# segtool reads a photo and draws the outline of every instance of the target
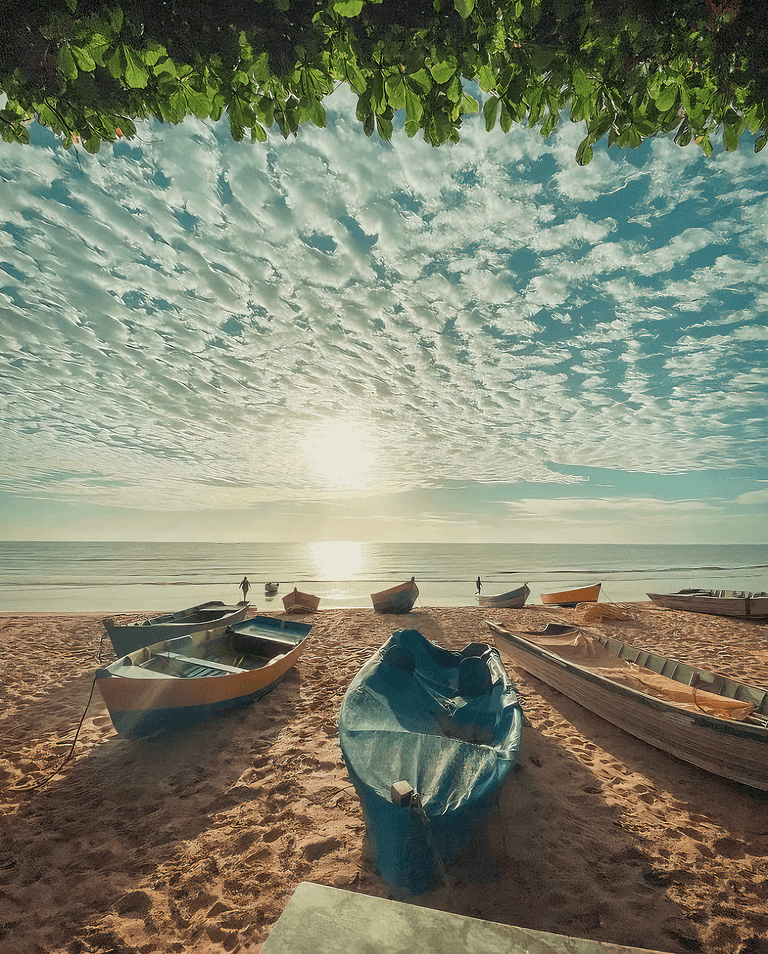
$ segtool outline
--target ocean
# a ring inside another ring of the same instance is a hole
[[[645,600],[647,592],[669,592],[690,586],[768,591],[768,545],[612,545],[379,543],[336,542],[314,543],[210,543],[0,542],[0,612],[92,612],[117,613],[176,610],[212,599],[235,604],[241,597],[238,585],[245,574],[251,582],[250,603],[265,611],[282,609],[281,597],[295,586],[321,597],[321,608],[371,607],[369,594],[415,577],[421,593],[417,605],[432,606],[475,605],[475,581],[480,575],[484,595],[499,594],[527,583],[531,590],[530,602],[540,602],[540,594],[599,582],[603,585],[601,599],[615,602]],[[268,599],[263,591],[265,582],[279,583],[278,596]]]

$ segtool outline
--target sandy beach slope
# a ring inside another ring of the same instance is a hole
[[[312,881],[379,896],[388,896],[368,856],[360,807],[341,760],[335,718],[349,679],[395,629],[408,625],[450,649],[490,638],[485,617],[521,629],[579,617],[579,611],[531,606],[523,610],[418,607],[405,617],[375,616],[371,610],[319,611],[305,656],[276,691],[251,707],[219,717],[181,737],[132,743],[117,737],[97,690],[90,702],[72,758],[47,781],[64,760],[91,694],[94,668],[114,658],[98,615],[1,615],[0,948],[21,954],[101,952],[257,952],[300,881]],[[528,719],[520,765],[503,789],[499,811],[479,844],[450,869],[450,885],[419,899],[418,903],[489,920],[679,954],[768,954],[768,797],[682,764],[604,722],[532,678],[511,669]],[[659,610],[649,603],[621,604],[630,620],[590,626],[768,689],[768,634],[761,624]]]

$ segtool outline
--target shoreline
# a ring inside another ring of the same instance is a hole
[[[530,629],[553,620],[578,621],[578,611],[530,604],[522,610],[418,606],[406,616],[377,616],[370,608],[324,609],[300,619],[314,624],[310,642],[298,665],[274,691],[248,708],[227,713],[180,736],[132,744],[117,736],[97,691],[84,714],[96,668],[115,658],[99,620],[108,613],[0,613],[4,694],[0,733],[4,743],[0,769],[0,929],[20,954],[71,954],[72,950],[256,954],[300,881],[311,881],[387,898],[369,854],[360,806],[342,762],[336,726],[337,709],[351,677],[396,628],[412,627],[448,649],[491,639],[484,618]],[[508,780],[482,846],[449,870],[450,886],[413,900],[421,905],[538,930],[678,954],[768,954],[768,835],[765,822],[768,797],[684,764],[611,726],[505,661],[529,721],[517,770]],[[669,611],[641,602],[618,604],[631,619],[586,624],[595,629],[768,689],[768,635],[765,623]],[[22,788],[40,782],[63,762],[83,717],[73,757],[41,788]],[[283,617],[278,608],[255,611]]]

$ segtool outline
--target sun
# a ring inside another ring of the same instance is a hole
[[[323,424],[313,431],[312,438],[307,442],[308,461],[326,489],[349,490],[361,489],[370,485],[374,476],[375,454],[371,438],[357,421],[346,418],[337,418]]]

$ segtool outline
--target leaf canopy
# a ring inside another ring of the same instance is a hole
[[[366,134],[391,138],[395,113],[404,109],[404,131],[436,146],[459,139],[463,117],[482,108],[487,130],[524,122],[548,136],[564,118],[585,123],[587,134],[576,154],[577,163],[589,163],[595,143],[607,136],[609,145],[636,147],[646,136],[673,132],[680,146],[695,140],[709,156],[713,134],[722,129],[725,150],[735,150],[744,131],[757,134],[756,151],[768,142],[768,4],[761,0],[331,0],[125,0],[38,0],[32,5],[4,5],[0,22],[0,134],[6,141],[29,143],[28,122],[36,120],[59,134],[67,148],[79,141],[92,153],[104,142],[135,135],[137,121],[150,117],[177,124],[189,115],[217,120],[226,112],[234,139],[265,142],[267,127],[276,126],[284,137],[296,135],[301,124],[326,125],[324,99],[341,83],[358,96],[357,116]]]

